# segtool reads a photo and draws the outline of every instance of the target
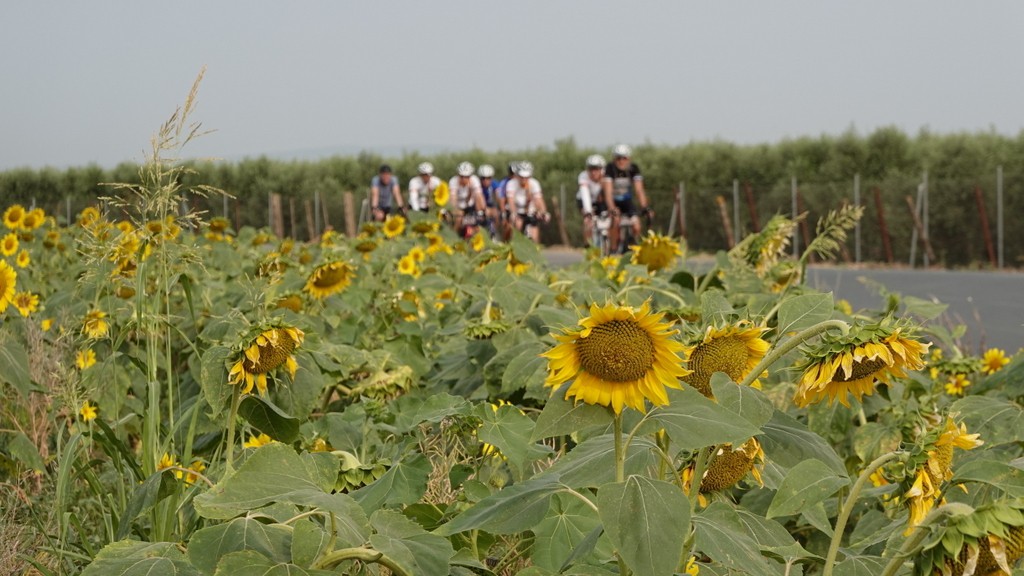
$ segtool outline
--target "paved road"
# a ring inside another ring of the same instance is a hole
[[[978,352],[990,347],[999,347],[1012,354],[1024,346],[1024,274],[1017,272],[990,272],[902,269],[859,268],[824,266],[812,266],[808,271],[808,285],[822,291],[832,291],[837,299],[847,299],[854,309],[868,308],[877,309],[884,306],[884,300],[872,284],[881,284],[887,291],[929,300],[935,300],[950,306],[939,320],[949,325],[966,324],[967,332],[962,341],[968,351]],[[550,248],[546,253],[553,266],[570,265],[583,259],[580,251]],[[690,260],[691,267],[696,270],[706,269],[711,263],[707,260]]]

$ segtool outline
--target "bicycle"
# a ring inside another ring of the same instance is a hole
[[[612,223],[612,216],[608,211],[603,211],[594,216],[595,220],[592,234],[591,245],[598,248],[602,256],[611,255],[609,233]],[[616,254],[625,254],[630,246],[638,239],[633,236],[633,225],[638,215],[619,215],[619,245]]]

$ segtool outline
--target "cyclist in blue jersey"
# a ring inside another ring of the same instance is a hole
[[[496,222],[498,213],[497,206],[497,184],[494,180],[495,171],[492,165],[484,164],[477,169],[477,175],[480,181],[482,193],[485,201],[488,226],[488,230],[492,239],[496,236],[497,232],[496,227]]]
[[[609,232],[610,249],[613,254],[619,249],[619,219],[624,216],[632,219],[631,226],[634,239],[639,238],[641,233],[639,220],[633,217],[638,213],[633,202],[634,193],[640,209],[648,218],[653,218],[653,212],[649,206],[645,191],[643,178],[639,166],[631,160],[631,150],[628,145],[620,144],[613,149],[613,160],[606,165],[603,181],[603,190],[606,204],[610,209],[612,220]]]

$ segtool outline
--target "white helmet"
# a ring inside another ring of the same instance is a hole
[[[523,161],[518,163],[516,167],[516,174],[521,177],[528,178],[532,176],[533,172],[533,164],[527,161]]]
[[[434,170],[433,165],[429,162],[424,162],[418,165],[418,172],[421,174],[432,175]]]
[[[477,173],[478,177],[483,178],[493,178],[496,173],[492,165],[485,164],[478,167]]]
[[[616,158],[625,157],[631,157],[631,149],[628,145],[624,144],[619,144],[614,147],[613,153]]]
[[[472,175],[474,170],[473,164],[469,162],[461,162],[457,168],[457,174],[460,176],[467,177]]]
[[[586,166],[589,168],[597,167],[604,168],[606,165],[606,161],[604,157],[598,154],[594,154],[589,156],[586,160]]]

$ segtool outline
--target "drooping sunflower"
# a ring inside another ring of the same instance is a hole
[[[760,338],[768,329],[751,326],[749,322],[744,321],[737,324],[723,328],[708,326],[702,339],[697,342],[690,353],[687,367],[693,371],[682,380],[709,398],[713,397],[710,383],[712,375],[716,372],[723,372],[735,382],[741,382],[760,363],[769,348],[768,342]]]
[[[274,308],[283,309],[287,309],[297,313],[301,312],[303,307],[303,299],[300,293],[291,292],[281,296],[275,301]]]
[[[24,291],[15,294],[11,302],[23,317],[27,317],[38,309],[39,296],[30,292]]]
[[[8,229],[15,230],[20,229],[26,212],[23,206],[19,204],[14,204],[6,209],[3,215],[3,220],[4,224]]]
[[[1010,360],[1002,349],[996,348],[986,350],[982,358],[982,372],[985,374],[991,374],[999,370],[1007,364],[1008,364]]]
[[[83,331],[89,338],[98,339],[106,337],[109,329],[109,325],[105,319],[107,315],[105,312],[98,310],[91,310],[86,316],[83,322]]]
[[[451,247],[444,239],[442,235],[436,232],[427,232],[424,237],[428,240],[428,245],[426,251],[428,255],[434,255],[438,253],[445,253],[450,255],[454,253]]]
[[[643,413],[646,399],[656,406],[668,404],[665,387],[682,388],[678,380],[691,372],[682,366],[689,349],[671,337],[679,332],[671,329],[671,323],[662,323],[663,313],[651,313],[648,301],[638,309],[609,303],[602,307],[595,303],[590,306],[590,316],[580,320],[578,329],[565,329],[564,333],[553,335],[559,344],[541,355],[549,360],[549,372],[544,385],[555,389],[572,379],[564,398],[610,407],[618,415],[626,405]]]
[[[15,290],[17,275],[16,271],[8,265],[6,261],[0,260],[0,312],[4,312],[13,299],[15,294]]]
[[[648,272],[654,272],[668,267],[683,255],[680,244],[668,237],[656,233],[652,230],[648,230],[647,234],[643,237],[640,243],[629,247],[633,251],[632,258],[632,263],[647,266]]]
[[[970,450],[983,444],[979,434],[969,434],[964,423],[957,425],[952,418],[946,417],[942,431],[931,431],[933,440],[926,442],[926,459],[917,468],[912,487],[904,495],[910,511],[906,533],[910,532],[942,498],[942,484],[953,478],[952,465],[954,448]]]
[[[356,238],[358,241],[355,246],[356,251],[362,254],[364,260],[368,261],[372,252],[377,249],[377,242],[371,238],[367,237]]]
[[[81,350],[76,352],[76,358],[75,362],[77,367],[81,370],[84,370],[96,364],[97,360],[95,352],[92,348],[87,348],[89,349]]]
[[[418,220],[413,224],[412,229],[416,234],[425,235],[431,233],[436,233],[440,227],[440,223],[436,221],[424,220]]]
[[[928,538],[923,549],[914,562],[914,576],[935,576],[972,574],[978,576],[1004,576],[1015,572],[1013,568],[1024,555],[1024,501],[1007,499],[993,502],[977,507],[969,514],[953,516],[947,521],[932,527],[933,535]]]
[[[394,238],[402,234],[405,228],[406,222],[405,218],[400,215],[389,215],[386,219],[383,225],[383,233],[388,238]]]
[[[314,269],[310,275],[303,289],[315,299],[322,299],[339,292],[350,286],[355,275],[355,268],[347,262],[341,261],[333,261],[321,265]]]
[[[93,206],[89,206],[85,208],[78,214],[77,219],[78,224],[84,228],[89,228],[100,219],[101,216],[99,210]]]
[[[242,393],[249,393],[255,384],[261,396],[267,393],[267,374],[284,365],[293,379],[298,366],[292,353],[304,340],[304,332],[295,327],[273,327],[263,331],[250,340],[244,343],[237,359],[231,367],[229,373],[229,383],[243,385]]]
[[[762,487],[764,485],[758,465],[763,469],[765,459],[763,450],[756,438],[751,438],[738,447],[728,444],[719,445],[702,476],[699,492],[702,505],[707,505],[703,495],[728,489],[735,485],[749,473]],[[693,479],[693,466],[684,469],[682,477],[685,485],[689,488]]]
[[[816,349],[806,351],[808,360],[800,366],[803,370],[794,399],[797,406],[804,407],[827,398],[831,405],[836,399],[845,406],[849,406],[848,394],[858,401],[864,396],[873,394],[876,382],[888,384],[894,377],[906,377],[906,370],[919,370],[925,367],[924,356],[930,345],[914,339],[912,330],[906,326],[898,326],[887,319],[877,324],[853,327],[847,335],[827,334]]]
[[[5,235],[1,241],[0,239],[0,252],[4,256],[11,256],[16,252],[19,246],[19,241],[16,233],[11,232]]]

